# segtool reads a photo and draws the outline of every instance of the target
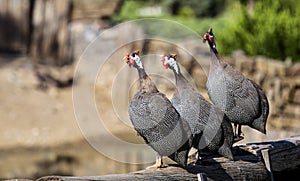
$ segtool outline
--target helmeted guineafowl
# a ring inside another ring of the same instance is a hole
[[[217,107],[210,103],[194,89],[191,85],[182,74],[176,60],[176,54],[172,54],[170,55],[164,55],[162,61],[164,66],[173,70],[176,80],[176,88],[175,92],[171,101],[173,105],[180,114],[182,118],[188,122],[192,132],[193,136],[193,147],[199,150],[207,149],[212,152],[218,153],[221,155],[233,160],[233,156],[231,150],[233,142],[233,132],[231,124],[229,120],[223,112]]]
[[[134,67],[138,70],[140,86],[139,91],[136,93],[131,101],[129,108],[129,113],[130,119],[135,129],[148,145],[154,149],[159,155],[156,160],[156,164],[149,168],[157,168],[162,166],[162,156],[167,156],[185,168],[187,161],[188,153],[191,147],[191,135],[189,126],[186,122],[182,120],[179,114],[164,94],[160,92],[147,74],[144,69],[143,64],[139,56],[139,52],[136,51],[131,54],[124,57],[126,59],[126,63]]]
[[[210,69],[207,84],[208,93],[213,103],[220,107],[234,124],[235,126],[235,134],[238,138],[241,133],[241,125],[247,125],[265,134],[266,134],[266,125],[267,119],[269,112],[269,105],[268,100],[265,94],[261,88],[258,84],[242,75],[239,71],[235,69],[227,63],[224,60],[218,53],[214,39],[214,35],[211,28],[207,32],[203,37],[203,42],[207,41],[210,47],[211,54]],[[236,127],[239,123],[238,133],[236,133]]]

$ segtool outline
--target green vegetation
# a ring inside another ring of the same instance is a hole
[[[114,17],[113,20],[117,22],[130,19],[142,18],[142,15],[139,14],[139,10],[142,8],[152,6],[159,6],[163,8],[164,12],[161,16],[166,16],[164,15],[173,16],[177,16],[189,18],[214,17],[222,13],[226,6],[226,1],[230,0],[200,0],[202,1],[196,0],[125,0],[121,11],[119,15]]]
[[[264,55],[272,58],[284,60],[287,57],[291,57],[293,61],[300,61],[300,55],[300,4],[298,0],[269,0],[261,1],[257,0],[255,3],[254,10],[252,13],[248,11],[246,5],[241,5],[241,15],[236,17],[234,21],[225,29],[221,35],[217,35],[221,51],[228,54],[237,49],[243,49],[248,55]]]
[[[164,0],[157,2],[154,0],[147,1],[145,0],[125,0],[120,13],[112,18],[113,23],[119,23],[125,21],[146,18],[158,18],[165,19],[178,22],[179,23],[186,26],[200,35],[202,35],[207,31],[210,26],[214,27],[216,33],[217,32],[223,29],[225,25],[226,16],[219,16],[214,18],[210,17],[196,18],[197,14],[192,8],[193,4],[189,1],[168,0]],[[159,4],[163,9],[162,13],[158,16],[145,16],[141,15],[139,11],[143,8],[151,6],[156,6],[154,5]],[[146,29],[153,31],[154,34],[163,36],[167,37],[171,35],[170,33],[170,29],[161,29],[158,25],[154,27],[149,27]],[[176,11],[172,10],[173,6],[178,2],[181,2],[182,6]],[[211,2],[209,0],[202,2]],[[194,4],[199,1],[195,0]],[[184,35],[184,32],[180,34]],[[222,2],[225,0],[221,0]],[[197,7],[196,5],[193,7]],[[212,3],[209,4],[213,5]]]
[[[216,43],[221,53],[226,54],[230,54],[233,50],[241,49],[250,55],[264,55],[272,58],[284,60],[287,57],[291,57],[293,61],[300,61],[300,1],[296,0],[255,0],[253,11],[249,10],[246,0],[240,0],[240,2],[229,0],[205,0],[201,1],[195,0],[184,1],[178,0],[164,0],[160,1],[156,0],[125,0],[120,14],[112,18],[115,23],[142,18],[160,18],[175,21],[188,27],[201,35],[205,33],[209,27],[212,27],[216,36]],[[159,5],[162,9],[162,13],[158,15],[144,16],[139,12],[142,8]],[[171,30],[166,28],[162,29],[159,25],[150,29],[154,33],[163,36],[169,36]]]

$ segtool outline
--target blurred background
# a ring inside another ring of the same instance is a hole
[[[98,152],[85,140],[76,121],[73,108],[72,95],[72,84],[83,85],[87,82],[95,84],[95,99],[98,110],[101,114],[107,128],[116,136],[128,142],[139,143],[143,142],[131,127],[119,119],[128,119],[127,111],[128,101],[136,90],[136,83],[130,87],[130,94],[122,90],[122,79],[120,79],[120,92],[116,92],[120,101],[121,118],[116,116],[111,97],[113,82],[122,68],[122,77],[137,77],[135,70],[123,69],[125,65],[121,60],[125,54],[135,49],[140,49],[143,55],[172,52],[178,54],[178,60],[186,74],[202,94],[208,99],[205,86],[210,56],[208,46],[203,44],[200,38],[209,28],[213,28],[219,51],[230,64],[262,86],[269,100],[271,108],[267,126],[267,136],[243,127],[245,139],[239,143],[253,142],[276,139],[299,135],[300,127],[300,1],[296,0],[186,0],[90,0],[86,1],[74,0],[0,0],[0,150],[0,179],[11,178],[26,178],[33,179],[47,175],[98,175],[129,172],[145,168],[148,164],[127,164],[114,161]],[[157,40],[145,39],[144,35],[153,33],[162,37],[169,37],[171,28],[160,25],[145,28],[138,26],[119,29],[117,25],[123,22],[144,18],[165,19],[180,23],[199,35],[199,40],[184,38],[183,32],[177,32],[179,37],[176,41],[176,45]],[[103,60],[108,51],[112,53],[98,75],[103,78],[98,78],[96,82],[86,77],[74,82],[73,76],[75,68],[86,47],[102,33],[112,27],[116,27],[105,36],[97,47],[89,51],[89,56]],[[169,81],[174,79],[171,71],[164,71],[160,64],[156,65],[151,64],[150,57],[145,57],[145,66],[149,72],[156,70],[162,71],[168,79],[157,76],[152,76],[159,89],[171,99],[175,86]],[[139,155],[135,152],[112,150],[129,159],[136,159]],[[141,39],[120,48],[116,53],[113,48],[135,38]],[[94,138],[105,140],[105,136],[95,131]],[[129,87],[124,83],[124,89]],[[197,61],[201,59],[201,66]]]

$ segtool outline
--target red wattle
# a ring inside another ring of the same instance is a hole
[[[168,64],[165,64],[164,61],[162,61],[163,65],[167,70],[168,68]]]

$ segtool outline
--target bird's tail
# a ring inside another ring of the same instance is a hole
[[[257,119],[254,120],[250,126],[251,127],[263,133],[264,134],[266,134],[266,126],[267,120],[269,113],[269,105],[268,100],[265,94],[261,88],[253,81],[252,81],[254,86],[258,87],[257,88],[257,90],[259,97],[261,114],[260,115]]]
[[[231,146],[229,146],[225,141],[224,144],[220,147],[218,151],[220,155],[221,155],[231,160],[235,159],[233,157],[233,156],[231,148]]]
[[[169,158],[178,163],[181,167],[185,168],[187,166],[188,154],[191,147],[190,141],[188,140],[181,148],[172,154],[168,156]]]
[[[260,117],[254,120],[250,126],[251,127],[259,131],[264,134],[266,134],[266,119],[261,115]]]
[[[233,144],[234,136],[232,126],[228,117],[224,114],[223,121],[222,121],[223,137],[223,144],[218,150],[220,154],[231,160],[233,160],[233,155],[231,149],[231,148]]]

